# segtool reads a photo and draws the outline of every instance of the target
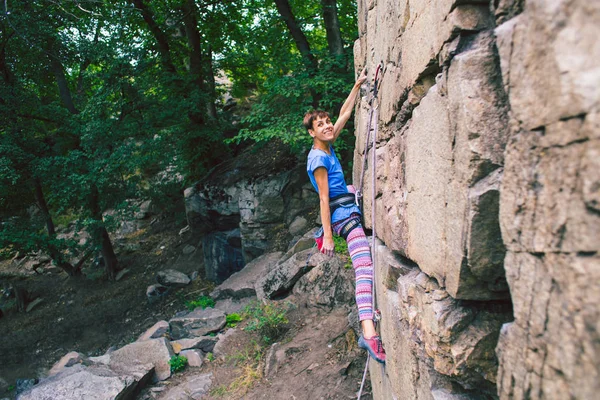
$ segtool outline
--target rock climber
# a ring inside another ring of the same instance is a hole
[[[384,363],[386,355],[380,338],[375,331],[372,293],[373,277],[373,265],[370,247],[362,226],[360,210],[355,201],[355,188],[346,185],[341,165],[334,151],[333,145],[351,115],[361,86],[368,79],[364,69],[341,108],[337,121],[333,124],[327,112],[319,110],[310,111],[304,116],[303,123],[313,140],[313,145],[308,155],[307,170],[311,182],[319,196],[322,227],[315,237],[320,251],[329,256],[334,256],[333,234],[340,236],[346,240],[355,273],[356,289],[355,295],[358,308],[362,331],[358,343],[360,347],[366,349],[374,360]]]

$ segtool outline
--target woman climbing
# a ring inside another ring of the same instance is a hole
[[[322,229],[317,236],[318,249],[326,255],[333,256],[334,252],[333,234],[340,236],[346,240],[355,273],[356,287],[356,299],[362,331],[358,344],[368,352],[377,361],[384,363],[386,357],[380,338],[376,333],[373,318],[372,286],[373,282],[373,264],[369,244],[360,221],[360,210],[355,202],[354,187],[346,185],[341,165],[333,149],[333,145],[352,113],[355,101],[361,86],[366,80],[366,70],[363,70],[342,107],[337,122],[333,125],[327,112],[319,110],[311,111],[304,116],[303,124],[313,139],[313,145],[307,159],[307,171],[311,182],[319,195]]]

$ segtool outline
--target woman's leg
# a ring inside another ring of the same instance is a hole
[[[372,258],[369,243],[360,222],[359,217],[355,216],[335,224],[332,227],[335,233],[345,238],[347,242],[350,255],[355,273],[356,287],[356,301],[358,308],[363,336],[359,340],[359,346],[367,350],[374,359],[380,362],[385,363],[386,356],[381,341],[376,332],[373,320],[373,307],[372,288],[374,275]]]
[[[373,274],[373,265],[370,247],[362,226],[359,225],[350,232],[347,237],[348,248],[355,273],[356,292],[355,293],[357,305],[363,333],[367,339],[377,334],[376,333],[373,322],[373,301],[372,296]]]

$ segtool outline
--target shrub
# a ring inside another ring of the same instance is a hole
[[[172,373],[175,373],[181,371],[186,368],[187,362],[187,358],[183,356],[179,355],[175,355],[170,359],[169,363],[170,367]]]
[[[199,307],[203,307],[201,308],[204,309],[208,307],[212,307],[211,308],[215,306],[215,302],[211,297],[202,295],[195,300],[194,300],[186,302],[186,307],[191,311]]]
[[[238,323],[242,321],[242,317],[238,314],[237,313],[234,313],[226,315],[226,326],[232,328],[236,327]]]
[[[287,329],[288,320],[286,315],[289,307],[272,303],[268,303],[264,305],[258,303],[254,303],[247,306],[244,312],[244,317],[250,320],[245,330],[254,331],[258,333],[263,341],[268,344],[279,338]]]

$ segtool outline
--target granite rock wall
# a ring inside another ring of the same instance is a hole
[[[468,1],[456,0],[359,0],[359,37],[354,46],[356,71],[367,66],[371,86],[378,63],[382,66],[379,96],[371,103],[376,106],[377,148],[366,145],[369,110],[369,90],[364,90],[356,116],[357,136],[353,182],[359,182],[363,155],[367,155],[364,196],[366,226],[375,228],[380,242],[377,247],[377,299],[383,315],[381,332],[389,354],[387,368],[370,367],[375,399],[508,398],[591,398],[600,388],[600,311],[600,260],[597,252],[600,245],[600,135],[598,111],[600,102],[600,2],[524,0]],[[371,219],[373,167],[376,171],[375,222]]]

